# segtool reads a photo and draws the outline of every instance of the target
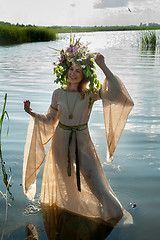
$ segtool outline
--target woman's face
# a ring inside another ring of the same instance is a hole
[[[68,82],[71,84],[78,84],[82,81],[83,77],[83,70],[79,65],[73,64],[72,65],[69,70],[68,73]]]

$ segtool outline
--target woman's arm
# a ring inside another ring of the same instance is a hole
[[[101,69],[104,73],[108,81],[110,81],[110,83],[112,83],[115,89],[119,90],[120,88],[117,78],[114,75],[106,65],[105,63],[105,59],[103,55],[99,53],[97,53],[96,56],[95,61],[96,63]]]
[[[34,118],[36,118],[45,123],[50,123],[52,121],[53,123],[57,121],[58,113],[57,106],[54,92],[52,96],[52,101],[47,114],[43,114],[37,113],[32,110],[30,106],[31,104],[32,103],[28,100],[24,101],[24,110],[30,115]],[[54,107],[55,105],[56,107]]]
[[[30,104],[31,104],[29,100],[25,100],[27,101],[24,101],[24,109],[27,113],[33,117],[35,117],[36,113],[32,111],[31,107],[30,109]]]

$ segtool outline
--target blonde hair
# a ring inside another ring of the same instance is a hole
[[[82,99],[84,99],[87,88],[88,79],[87,79],[83,77],[82,81],[80,82],[78,86],[78,90],[80,93]]]

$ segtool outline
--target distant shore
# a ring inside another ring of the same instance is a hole
[[[105,31],[122,31],[145,30],[158,30],[160,29],[160,25],[158,26],[118,26],[96,27],[58,27],[52,26],[54,27],[48,27],[48,28],[52,29],[57,33],[62,33],[79,32],[88,32]]]
[[[36,26],[28,25],[27,26],[18,24],[16,25],[13,24],[0,22],[0,45],[18,44],[32,42],[52,41],[57,39],[57,34],[60,33],[69,33],[74,32],[72,33],[81,32],[89,32],[110,31],[123,31],[152,30],[156,30],[160,29],[160,25],[156,26],[112,26],[102,27],[104,26],[98,27],[63,27],[59,26],[45,27]]]

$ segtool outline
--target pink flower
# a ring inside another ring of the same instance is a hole
[[[72,53],[72,50],[73,46],[71,45],[66,49],[66,53]]]
[[[64,52],[63,48],[60,52],[60,58],[59,62],[62,63],[63,63],[64,59],[65,60]]]
[[[68,53],[72,55],[73,56],[77,55],[78,54],[78,50],[79,48],[80,47],[71,45],[66,49],[66,53]]]
[[[74,46],[73,50],[73,54],[74,56],[78,54],[78,51],[79,47],[78,46]]]

